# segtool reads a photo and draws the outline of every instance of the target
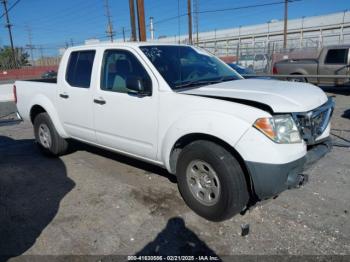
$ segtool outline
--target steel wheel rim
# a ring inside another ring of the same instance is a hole
[[[40,143],[44,148],[50,148],[52,143],[52,140],[50,131],[47,125],[45,124],[41,124],[39,127],[38,132]]]
[[[193,160],[188,166],[186,172],[186,178],[188,186],[193,197],[202,204],[208,206],[212,206],[216,204],[219,200],[221,192],[221,187],[220,182],[217,175],[215,171],[207,162],[200,160]]]

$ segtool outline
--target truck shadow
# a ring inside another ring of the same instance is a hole
[[[339,95],[350,96],[350,85],[346,85],[348,86],[318,86],[325,92],[330,93],[335,95]]]
[[[37,148],[33,146],[34,140],[30,139],[24,140],[14,140],[8,137],[0,136],[0,261],[5,261],[12,257],[20,255],[27,251],[35,242],[45,228],[53,219],[58,211],[60,203],[64,196],[74,188],[75,184],[72,180],[68,178],[66,168],[64,164],[60,159],[48,158],[42,155]]]
[[[184,259],[187,260],[191,260],[192,261],[198,259],[198,256],[209,256],[214,257],[219,261],[220,261],[219,257],[213,250],[208,247],[206,243],[201,240],[193,231],[186,227],[183,219],[179,217],[174,217],[169,219],[166,226],[156,237],[156,238],[135,254],[137,256],[178,256],[195,256],[195,259]],[[176,260],[183,260],[181,259],[177,259],[173,258]]]
[[[177,183],[176,176],[172,175],[165,169],[155,165],[120,154],[113,152],[100,148],[83,143],[72,139],[69,143],[69,153],[73,153],[77,151],[86,151],[90,153],[99,155],[113,160],[119,162],[123,163],[148,172],[153,173],[166,178],[172,183]]]

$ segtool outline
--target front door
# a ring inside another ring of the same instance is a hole
[[[100,84],[96,92],[94,99],[94,118],[96,134],[98,143],[104,146],[150,159],[155,160],[156,156],[157,140],[158,118],[157,87],[157,82],[149,69],[145,68],[140,62],[139,57],[130,50],[122,49],[113,49],[104,51],[102,66]],[[145,89],[149,90],[150,94],[146,96],[141,96],[133,94],[128,88],[131,79],[141,79]]]

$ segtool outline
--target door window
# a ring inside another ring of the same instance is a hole
[[[72,52],[70,56],[67,68],[66,76],[66,80],[71,86],[83,88],[89,88],[90,86],[92,70],[95,54],[95,50],[91,50],[87,51],[82,51]]]
[[[142,65],[139,61],[131,52],[124,50],[106,50],[104,54],[102,71],[101,78],[101,89],[107,91],[117,92],[122,93],[127,93],[130,91],[127,87],[128,80],[133,79],[139,79],[143,84],[145,91],[151,91],[152,87],[150,78],[148,74]]]
[[[348,53],[348,49],[332,49],[328,51],[325,61],[325,64],[347,64]]]
[[[255,60],[258,61],[263,61],[264,60],[264,56],[260,54],[259,54],[255,56]]]

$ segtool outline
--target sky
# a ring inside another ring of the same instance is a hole
[[[57,54],[60,47],[64,47],[66,43],[81,44],[87,39],[94,38],[106,39],[107,20],[106,15],[105,0],[19,0],[17,5],[9,12],[10,20],[13,25],[13,39],[16,46],[27,46],[31,36],[33,46],[42,47],[45,55]],[[199,31],[206,31],[264,23],[273,19],[282,20],[284,14],[283,3],[275,5],[217,12],[199,13]],[[154,17],[155,29],[155,36],[172,36],[182,34],[187,34],[187,0],[145,0],[145,10],[146,24],[149,24],[149,17]],[[344,11],[350,8],[350,0],[299,0],[289,4],[289,19],[305,16],[312,16]],[[122,28],[125,27],[126,39],[130,36],[129,0],[109,0],[113,26],[116,33],[116,38],[122,38]],[[247,0],[243,1],[233,0],[197,0],[199,12],[204,11],[255,5],[259,4],[284,2],[280,0]],[[7,30],[3,25],[0,29],[0,45],[9,45],[9,39]],[[9,7],[18,0],[8,0]],[[0,23],[5,24],[4,16]],[[37,49],[34,56],[39,55]],[[181,14],[180,18],[174,18]]]

